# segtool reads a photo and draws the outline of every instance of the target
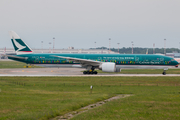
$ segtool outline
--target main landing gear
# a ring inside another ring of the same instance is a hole
[[[87,71],[84,71],[83,74],[97,74],[99,72],[95,71],[94,72],[95,68],[94,66],[88,66],[86,67]]]
[[[89,70],[91,71],[84,71],[83,74],[97,74],[99,72],[95,71]]]

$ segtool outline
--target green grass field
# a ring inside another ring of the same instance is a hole
[[[104,105],[88,111],[77,116],[72,119],[108,119],[106,120],[113,119],[180,119],[180,77],[0,77],[0,120],[8,119],[13,120],[35,119],[46,120],[73,111],[77,110],[82,107],[108,98],[114,96],[118,94],[133,94],[133,96],[127,98],[111,101]],[[90,94],[90,85],[94,85],[92,94]]]

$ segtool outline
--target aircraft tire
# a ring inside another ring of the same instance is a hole
[[[95,71],[91,72],[87,71],[83,71],[83,74],[97,74],[99,72]]]

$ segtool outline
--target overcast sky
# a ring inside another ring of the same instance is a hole
[[[83,48],[90,48],[95,47],[95,41],[97,47],[109,47],[109,38],[111,38],[111,47],[117,48],[118,47],[117,43],[120,43],[120,47],[131,47],[131,41],[135,42],[134,43],[134,47],[153,47],[153,43],[155,43],[156,47],[162,48],[164,45],[164,39],[166,39],[166,46],[169,48],[179,48],[180,42],[180,0],[0,0],[0,48],[12,48],[12,44],[9,36],[8,31],[12,30],[16,32],[31,48],[41,48],[41,41],[44,41],[43,48],[49,48],[49,42],[53,42],[53,37],[55,37],[55,48],[68,48],[69,46],[73,46],[80,49]]]

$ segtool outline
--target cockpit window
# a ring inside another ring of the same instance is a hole
[[[173,59],[171,59],[171,61],[176,61]]]

